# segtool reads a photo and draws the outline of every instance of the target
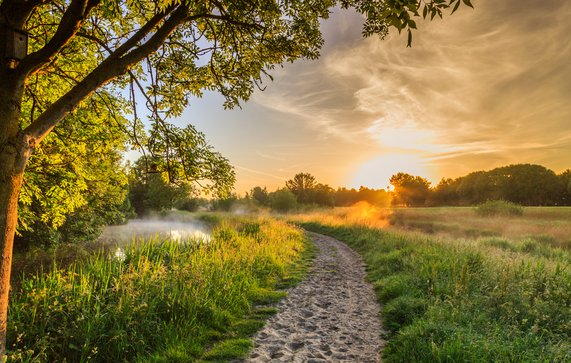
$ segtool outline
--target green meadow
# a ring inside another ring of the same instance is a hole
[[[9,361],[18,362],[110,362],[225,362],[244,357],[251,347],[251,337],[277,309],[271,305],[285,296],[283,288],[299,282],[307,271],[314,250],[300,228],[336,237],[361,254],[367,264],[368,278],[375,287],[381,311],[387,343],[382,355],[385,362],[571,362],[571,245],[568,238],[571,221],[571,208],[524,208],[522,215],[481,216],[474,208],[378,208],[361,202],[354,207],[327,209],[295,215],[245,216],[217,213],[202,214],[197,217],[212,227],[211,238],[177,241],[157,237],[135,240],[120,251],[109,249],[75,255],[76,259],[56,259],[42,269],[30,272],[28,266],[15,281],[10,308],[9,341]]]
[[[293,217],[303,228],[335,237],[345,242],[363,256],[368,267],[368,278],[375,286],[388,342],[383,353],[384,362],[571,362],[571,248],[569,229],[571,225],[571,208],[526,208],[521,216],[480,217],[473,208],[419,208],[387,210],[362,205],[356,208],[339,209]]]
[[[17,281],[11,296],[9,331],[9,362],[167,362],[226,361],[244,356],[250,348],[250,337],[276,309],[268,305],[286,295],[281,289],[299,280],[304,273],[311,250],[303,234],[298,228],[270,218],[241,218],[208,214],[202,218],[215,227],[209,240],[189,240],[177,242],[158,238],[137,240],[119,252],[110,251],[93,254],[61,267],[53,265],[48,270],[28,273]]]

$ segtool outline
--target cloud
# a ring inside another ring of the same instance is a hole
[[[393,35],[383,42],[375,38],[358,41],[361,18],[356,15],[333,16],[332,23],[344,21],[341,34],[336,34],[332,26],[327,28],[326,36],[339,42],[329,42],[321,59],[315,62],[300,62],[284,68],[275,78],[279,86],[255,97],[257,102],[273,110],[290,115],[323,138],[351,140],[366,147],[376,143],[386,152],[400,148],[421,153],[442,169],[451,169],[454,162],[467,162],[475,167],[491,164],[475,160],[488,159],[492,164],[508,162],[541,162],[556,169],[563,168],[571,152],[571,67],[567,64],[571,58],[571,43],[567,40],[571,30],[571,4],[567,1],[505,0],[501,2],[479,1],[475,10],[466,9],[442,21],[419,23],[421,29],[415,33],[412,49],[405,48],[406,38]]]

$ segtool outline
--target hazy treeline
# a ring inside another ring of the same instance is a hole
[[[442,179],[437,186],[430,190],[425,202],[426,205],[470,205],[479,204],[489,200],[504,200],[527,206],[544,206],[571,205],[571,170],[567,170],[559,174],[540,165],[526,164],[517,164],[497,168],[487,171],[479,171],[454,179]]]
[[[466,206],[480,204],[489,200],[503,200],[526,206],[544,206],[571,205],[571,171],[567,170],[559,174],[540,165],[526,164],[516,164],[485,171],[477,171],[455,179],[443,178],[434,188],[426,178],[405,173],[397,173],[391,177],[390,182],[394,189],[390,191],[382,189],[371,189],[362,186],[358,190],[354,189],[340,188],[336,190],[329,186],[317,182],[314,176],[308,173],[299,173],[285,183],[285,187],[269,193],[265,187],[256,186],[245,196],[258,204],[282,211],[290,210],[300,205],[335,206],[347,206],[363,201],[379,206],[407,206],[411,207],[434,206]]]
[[[300,206],[310,205],[331,207],[336,206],[349,206],[361,201],[366,201],[372,204],[389,207],[391,203],[392,197],[391,193],[383,189],[376,190],[361,186],[358,190],[354,189],[340,188],[336,190],[328,185],[317,182],[314,176],[308,173],[298,173],[291,179],[286,182],[284,187],[269,193],[266,187],[255,186],[246,196],[246,199],[251,199],[254,203],[280,211],[288,211]]]

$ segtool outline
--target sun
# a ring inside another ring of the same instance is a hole
[[[361,186],[378,189],[382,188],[384,189],[391,188],[389,181],[391,176],[399,172],[403,172],[424,177],[434,183],[432,172],[426,159],[414,154],[387,154],[379,156],[367,161],[359,166],[353,174],[349,183],[351,187],[358,188]]]

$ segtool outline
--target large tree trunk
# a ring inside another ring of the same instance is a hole
[[[11,270],[13,243],[18,217],[17,211],[19,194],[22,184],[24,170],[33,146],[19,128],[20,108],[23,90],[23,81],[16,78],[14,74],[9,71],[0,72],[0,126],[0,254],[0,361],[4,361],[6,348],[7,315]]]
[[[4,357],[6,346],[7,313],[11,271],[13,242],[18,218],[17,210],[18,202],[18,196],[21,188],[23,177],[23,170],[17,170],[18,168],[10,168],[5,164],[0,164],[0,249],[1,253],[0,268],[0,357]],[[16,159],[21,158],[20,155],[12,155],[12,164],[21,164]],[[11,155],[1,155],[0,160],[4,161]]]

